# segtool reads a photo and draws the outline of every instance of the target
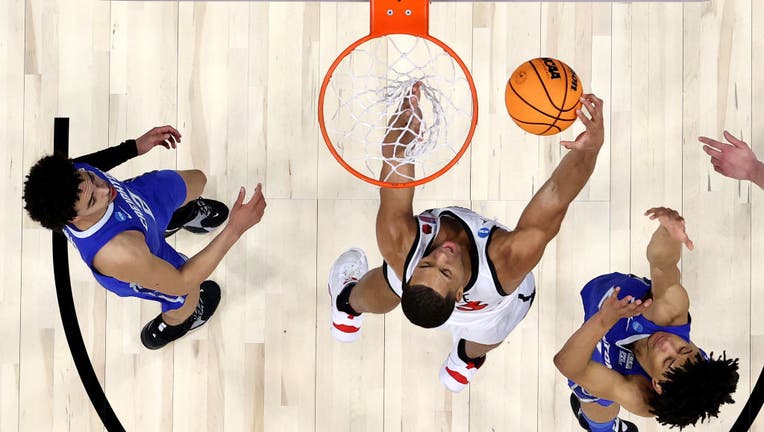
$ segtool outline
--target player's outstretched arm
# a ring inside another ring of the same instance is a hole
[[[393,183],[402,183],[410,181],[414,176],[414,165],[403,160],[403,154],[407,145],[419,137],[422,115],[419,104],[421,82],[416,82],[407,96],[402,102],[397,114],[393,115],[388,122],[388,131],[383,140],[382,153],[385,160],[382,167],[380,175],[381,180]],[[388,260],[403,249],[407,250],[413,240],[413,236],[416,230],[416,223],[413,216],[413,206],[414,188],[388,188],[382,187],[380,191],[380,205],[376,221],[377,241],[382,255]],[[397,142],[404,145],[392,145]]]
[[[548,242],[558,233],[563,219],[569,206],[592,175],[599,152],[604,142],[604,128],[602,111],[603,101],[591,94],[587,94],[582,97],[583,105],[589,113],[589,118],[580,109],[576,114],[586,127],[585,131],[578,136],[575,141],[561,141],[562,145],[571,150],[563,158],[550,177],[533,197],[523,212],[515,229],[499,246],[503,250],[502,255],[510,261],[507,266],[512,273],[511,279],[521,278],[538,263]]]
[[[560,351],[555,355],[554,360],[555,365],[562,374],[584,388],[595,396],[617,402],[631,412],[638,415],[650,416],[649,410],[644,400],[643,394],[643,387],[649,387],[649,383],[626,378],[620,374],[590,359],[597,344],[606,334],[621,318],[639,315],[649,308],[651,304],[651,299],[643,303],[639,300],[633,301],[630,295],[618,301],[618,293],[620,289],[616,287],[611,295],[603,304],[602,309],[584,323],[568,340]]]
[[[764,189],[764,162],[758,160],[750,147],[747,143],[737,138],[727,131],[723,131],[724,138],[731,144],[724,143],[704,136],[699,137],[699,141],[705,144],[702,149],[711,157],[711,162],[715,170],[725,176],[740,180],[749,180],[757,184],[760,188]]]
[[[228,225],[202,250],[187,261],[179,270],[165,261],[151,254],[145,242],[143,235],[134,231],[128,231],[120,234],[106,244],[95,256],[93,264],[103,274],[125,281],[136,283],[144,287],[171,295],[184,295],[207,279],[236,241],[250,228],[260,221],[264,213],[266,202],[262,193],[262,187],[259,183],[250,201],[244,204],[245,188],[241,188],[238,197],[231,209]]]
[[[658,220],[660,224],[654,233],[647,248],[647,258],[649,262],[652,284],[651,290],[655,304],[649,314],[649,319],[662,325],[686,323],[687,319],[687,312],[689,308],[689,297],[680,280],[681,276],[678,266],[683,243],[689,250],[694,250],[694,245],[687,235],[684,220],[677,211],[663,207],[650,208],[644,213],[652,220]]]
[[[181,136],[179,132],[171,126],[167,126],[155,127],[140,137],[134,140],[126,140],[117,146],[111,147],[86,155],[78,157],[73,161],[86,163],[103,171],[108,171],[137,156],[144,154],[154,147],[160,145],[166,148],[176,148],[176,144],[180,142]]]

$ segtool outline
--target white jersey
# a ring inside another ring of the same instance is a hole
[[[511,231],[496,221],[486,219],[471,210],[460,207],[447,207],[423,211],[417,218],[418,228],[415,240],[406,258],[403,271],[408,282],[411,278],[415,269],[423,257],[430,252],[432,245],[440,230],[442,217],[449,217],[458,222],[469,236],[472,267],[472,274],[463,292],[462,298],[456,303],[454,312],[442,327],[454,332],[456,327],[475,326],[498,327],[495,329],[483,329],[496,334],[493,335],[465,335],[472,341],[482,343],[499,343],[526,316],[535,296],[535,282],[532,274],[528,273],[520,284],[511,294],[507,295],[501,286],[494,266],[488,255],[488,249],[494,232],[500,229]],[[402,284],[400,276],[385,262],[383,266],[383,273],[391,289],[400,297],[402,293]]]

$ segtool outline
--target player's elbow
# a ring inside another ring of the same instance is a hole
[[[570,379],[574,381],[578,374],[577,370],[574,366],[568,359],[563,350],[562,350],[556,354],[553,359],[555,366],[561,374]]]

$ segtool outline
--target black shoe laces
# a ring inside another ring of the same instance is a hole
[[[204,199],[200,198],[199,197],[196,201],[198,211],[205,216],[209,216],[212,212],[212,210],[210,206],[206,203]]]

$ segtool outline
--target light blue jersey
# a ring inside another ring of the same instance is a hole
[[[162,304],[163,312],[181,307],[185,300],[185,296],[175,296],[164,294],[154,290],[144,288],[134,283],[119,280],[99,273],[93,266],[93,259],[98,251],[108,242],[118,234],[125,231],[137,231],[142,234],[151,253],[179,269],[188,259],[175,250],[165,241],[164,232],[174,212],[184,202],[186,195],[186,187],[182,178],[174,170],[153,171],[125,181],[120,181],[109,174],[85,163],[75,162],[75,169],[85,169],[109,183],[117,192],[116,198],[109,205],[103,217],[87,230],[81,231],[69,223],[64,229],[64,233],[77,249],[99,283],[107,289],[121,296],[129,296],[158,301]]]

